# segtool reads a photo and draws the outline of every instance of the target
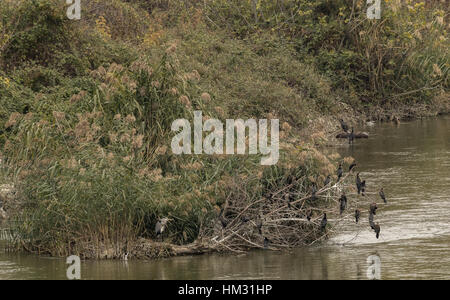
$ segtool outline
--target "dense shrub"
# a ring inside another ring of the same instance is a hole
[[[68,20],[63,13],[63,8],[60,1],[55,1],[47,0],[45,1],[20,1],[18,6],[13,5],[8,1],[1,7],[2,18],[9,36],[8,40],[4,44],[2,48],[1,56],[3,64],[7,67],[11,67],[22,62],[29,61],[37,61],[44,64],[49,64],[56,51],[67,49],[71,34],[70,26]]]

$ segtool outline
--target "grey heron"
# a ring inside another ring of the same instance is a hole
[[[168,221],[169,223],[169,218],[166,217],[161,219],[156,223],[155,228],[155,232],[156,236],[161,238],[162,241],[162,235],[166,228]]]

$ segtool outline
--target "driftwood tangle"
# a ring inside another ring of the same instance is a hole
[[[349,203],[348,214],[339,216],[339,199],[342,188],[350,188],[345,185],[345,179],[352,173],[348,173],[338,184],[334,183],[317,190],[314,197],[311,192],[300,192],[306,190],[301,185],[304,178],[295,181],[291,184],[282,187],[259,199],[255,199],[242,192],[248,182],[236,180],[231,186],[229,196],[224,206],[223,218],[218,216],[210,220],[211,224],[204,224],[205,229],[200,231],[198,240],[190,244],[184,245],[176,245],[144,239],[140,239],[129,248],[130,257],[134,259],[148,259],[187,255],[197,255],[216,252],[244,253],[252,249],[263,249],[280,251],[313,244],[326,239],[337,227],[341,221],[350,219],[352,214],[350,207],[357,203]],[[321,230],[320,225],[325,212],[329,217],[330,225],[325,232]]]

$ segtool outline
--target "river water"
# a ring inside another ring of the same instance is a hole
[[[368,129],[371,135],[370,139],[357,141],[352,148],[346,145],[338,149],[343,156],[354,156],[360,164],[361,176],[368,181],[368,198],[377,199],[379,187],[383,186],[388,199],[388,205],[379,204],[376,220],[381,226],[381,235],[378,241],[370,229],[367,218],[368,200],[358,200],[364,212],[360,226],[350,222],[339,229],[339,233],[324,245],[295,250],[290,253],[277,253],[266,251],[255,251],[245,255],[209,255],[193,257],[180,257],[154,261],[95,261],[81,262],[81,279],[292,279],[368,279],[367,270],[375,266],[368,262],[369,255],[380,258],[376,268],[381,279],[450,279],[450,115],[439,118],[406,122],[399,125],[384,124]],[[0,251],[0,279],[66,279],[66,267],[65,260],[21,254],[8,254]],[[352,194],[349,201],[357,201]]]

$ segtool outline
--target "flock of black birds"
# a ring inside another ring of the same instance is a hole
[[[377,240],[379,237],[381,228],[379,224],[374,222],[374,217],[378,208],[377,203],[371,203],[369,209],[369,224],[371,229],[375,231]],[[358,195],[365,196],[366,190],[366,181],[361,180],[360,172],[356,174],[356,186]],[[339,210],[341,217],[347,208],[348,203],[348,199],[346,194],[344,191],[339,199]],[[324,232],[328,224],[327,214],[324,212],[323,218],[320,225],[320,230]],[[362,211],[356,208],[354,216],[357,224],[358,224],[361,218]],[[343,171],[342,164],[340,164],[337,173],[338,178],[337,182],[338,184],[343,175]],[[378,194],[385,204],[387,204],[385,193],[382,187]],[[324,183],[324,187],[331,183],[331,176],[328,176]],[[349,173],[356,167],[356,163],[354,161],[349,168]],[[312,215],[311,213],[306,216],[309,222],[311,219]]]
[[[378,208],[377,203],[372,203],[369,208],[369,224],[372,230],[374,230],[377,240],[380,236],[380,225],[374,223],[374,217]],[[268,237],[263,235],[263,216],[259,216],[255,218],[255,224],[259,234],[263,237],[263,247],[267,249],[271,242]],[[366,196],[366,180],[361,180],[361,173],[356,173],[356,183],[357,195]],[[344,191],[339,199],[339,210],[341,217],[347,209],[349,200],[345,192]],[[227,228],[231,221],[226,216],[226,209],[222,208],[219,214],[218,219],[223,229]],[[316,194],[320,191],[316,183],[312,183],[310,196],[306,199],[313,201],[320,197]],[[340,183],[344,176],[344,172],[343,163],[339,163],[337,171],[337,180],[336,184]],[[325,212],[321,221],[319,228],[321,232],[325,232],[328,225],[327,213]],[[357,209],[356,208],[354,216],[356,223],[359,224],[362,214],[361,210]],[[332,180],[332,175],[329,175],[325,178],[323,187],[325,188],[331,184]],[[355,137],[355,133],[354,128],[352,128],[348,138],[350,144],[353,144]],[[305,216],[309,223],[313,217],[313,210],[309,209],[304,216]],[[350,127],[341,119],[340,121],[342,129],[348,134]],[[353,161],[349,166],[348,173],[351,173],[357,166],[357,162]],[[380,189],[379,195],[386,205],[387,202],[383,188]],[[288,193],[287,206],[291,209],[292,194]],[[242,223],[247,223],[251,221],[248,217],[242,216],[241,219]]]
[[[372,230],[374,230],[377,240],[380,236],[381,228],[379,224],[374,222],[374,217],[378,208],[377,203],[372,203],[369,208],[369,224]],[[366,180],[361,180],[360,173],[357,173],[356,178],[356,186],[358,195],[365,196],[366,190]],[[342,215],[347,208],[348,199],[344,191],[339,200],[339,205],[340,215]],[[342,178],[344,174],[342,163],[340,163],[337,172],[337,183],[339,183]],[[320,226],[321,231],[324,231],[326,229],[328,222],[326,213],[325,212]],[[361,216],[361,211],[356,208],[354,217],[357,224],[359,223]],[[387,204],[386,196],[382,187],[378,194],[385,204]],[[342,130],[343,129],[347,134],[349,130],[349,126],[341,119],[340,121]],[[349,137],[349,143],[352,144],[355,138],[354,133],[354,129],[353,127]],[[358,165],[355,160],[349,167],[349,173]],[[331,176],[328,176],[324,183],[326,187],[331,181]]]

